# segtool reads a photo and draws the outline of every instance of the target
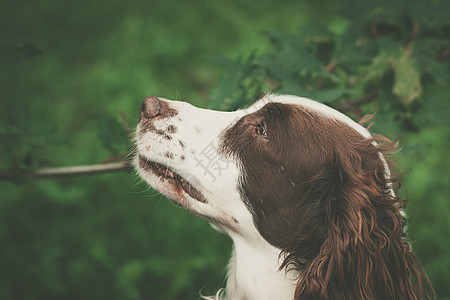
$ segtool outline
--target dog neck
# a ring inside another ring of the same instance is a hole
[[[280,250],[272,246],[260,237],[256,240],[250,241],[248,239],[240,237],[232,237],[234,242],[234,247],[228,269],[228,278],[226,288],[226,299],[246,299],[250,300],[255,299],[293,299],[298,273],[294,271],[279,270],[281,258],[279,258]]]

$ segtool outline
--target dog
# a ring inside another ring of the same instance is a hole
[[[191,213],[209,221],[214,228],[228,234],[234,242],[225,289],[206,299],[346,299],[431,299],[435,297],[431,284],[406,239],[406,220],[403,212],[406,202],[396,194],[401,179],[391,173],[391,152],[397,147],[386,138],[371,135],[367,129],[331,107],[312,100],[295,96],[267,94],[248,108],[230,112],[214,111],[195,107],[185,102],[172,101],[153,96],[145,98],[141,108],[139,121],[136,131],[136,153],[134,164],[139,176],[169,199]]]

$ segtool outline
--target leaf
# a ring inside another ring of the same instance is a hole
[[[409,105],[422,95],[422,87],[420,79],[420,74],[416,67],[415,61],[411,58],[410,51],[406,49],[402,49],[392,61],[394,73],[394,83],[392,88],[392,92],[396,95],[401,102],[406,105]]]
[[[284,94],[289,94],[296,95],[309,98],[311,97],[309,92],[301,86],[300,82],[294,78],[290,76],[285,76],[282,80],[282,85],[280,89],[280,92]]]
[[[126,152],[127,146],[127,140],[128,142],[127,134],[125,129],[120,122],[115,119],[111,118],[106,118],[100,119],[97,123],[99,137],[105,147],[113,154],[118,154]]]
[[[416,113],[414,117],[419,126],[425,126],[429,124],[439,124],[444,126],[450,129],[450,119],[448,114],[450,110],[450,88],[446,85],[433,84],[426,87],[424,91],[427,96],[421,106],[420,110]]]
[[[271,66],[275,65],[282,66],[287,69],[292,73],[297,72],[303,73],[308,71],[319,72],[321,69],[321,64],[311,52],[307,48],[306,37],[302,35],[287,36],[280,32],[275,30],[273,30],[268,32],[272,45],[275,51],[265,55],[266,66],[271,72]],[[314,39],[310,35],[309,39]]]
[[[27,58],[31,58],[40,54],[42,52],[30,42],[25,39],[14,32],[5,27],[0,25],[0,64],[8,63],[22,60]]]
[[[445,54],[446,49],[450,48],[450,40],[435,38],[437,37],[427,37],[419,40],[415,42],[415,56],[420,71],[428,76],[431,76],[438,84],[445,85],[450,81],[450,75],[448,71],[448,65],[443,58],[439,59],[439,56]]]
[[[325,103],[332,103],[342,98],[346,92],[346,90],[342,88],[338,88],[334,89],[316,90],[312,92],[311,93],[311,98],[317,101]]]
[[[378,54],[372,61],[369,67],[363,80],[361,80],[365,83],[366,83],[373,80],[380,80],[387,71],[391,68],[390,63],[392,59],[392,52],[385,50],[387,49],[382,49]]]
[[[352,67],[358,65],[362,63],[369,63],[372,53],[369,53],[371,49],[371,44],[368,39],[364,37],[364,28],[366,24],[359,19],[353,21],[343,33],[343,34],[336,39],[336,43],[335,50],[333,54],[333,58],[338,65],[344,64],[348,67]]]
[[[243,80],[252,73],[256,66],[253,64],[254,56],[252,53],[249,58],[239,57],[234,60],[224,58],[214,59],[218,62],[225,68],[223,76],[219,84],[211,93],[208,105],[210,109],[225,109],[234,106],[235,102],[242,99],[240,99],[243,92],[241,88]]]
[[[394,111],[381,111],[376,113],[375,118],[373,124],[371,128],[371,132],[383,133],[383,135],[388,136],[398,136],[402,133],[401,124],[396,116]]]

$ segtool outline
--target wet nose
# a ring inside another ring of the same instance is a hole
[[[141,109],[141,115],[140,113],[141,118],[151,119],[159,115],[161,115],[161,103],[157,96],[150,96],[145,98],[142,104]]]

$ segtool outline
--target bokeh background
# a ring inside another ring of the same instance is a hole
[[[271,90],[313,97],[346,109],[350,99],[363,99],[346,111],[356,119],[363,113],[378,111],[375,129],[400,143],[404,150],[398,161],[410,168],[404,183],[410,199],[408,211],[411,242],[433,283],[439,299],[450,299],[450,163],[448,152],[450,145],[449,116],[449,53],[450,8],[447,1],[357,1],[308,0],[302,1],[268,1],[146,0],[112,1],[2,0],[0,4],[0,185],[0,299],[197,299],[199,294],[212,294],[224,284],[226,266],[231,250],[231,239],[214,231],[207,222],[187,214],[140,181],[133,172],[46,179],[34,179],[23,170],[102,163],[109,158],[121,157],[132,149],[120,112],[126,114],[133,128],[136,124],[141,101],[148,94],[188,101],[200,107],[234,108],[250,103],[263,92]]]

